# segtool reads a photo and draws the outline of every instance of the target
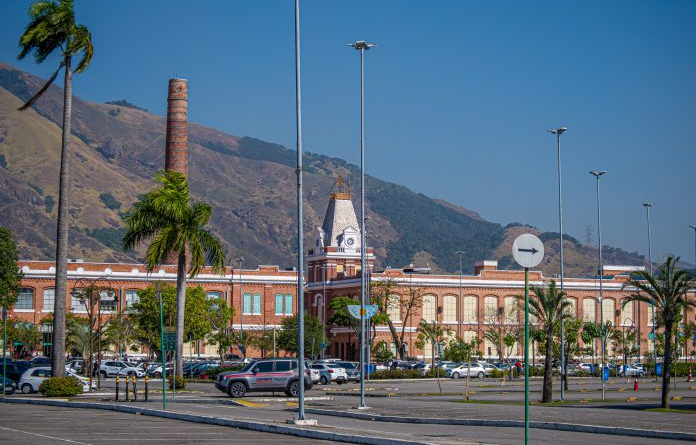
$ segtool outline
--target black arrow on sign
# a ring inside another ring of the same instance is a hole
[[[528,252],[534,254],[540,251],[536,250],[538,249],[532,248],[530,249],[518,248],[518,251],[521,252]]]

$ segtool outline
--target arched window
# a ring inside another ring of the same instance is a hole
[[[422,319],[429,322],[436,320],[436,297],[433,295],[424,295],[422,301]]]
[[[567,314],[572,318],[576,318],[577,316],[577,299],[573,297],[567,297],[566,296],[565,301],[567,301],[571,304],[566,308],[565,313]]]
[[[424,360],[431,359],[434,351],[432,343],[430,340],[424,342],[423,351],[423,356]]]
[[[100,299],[99,304],[102,312],[115,312],[118,308],[119,299],[119,294],[117,290],[102,290],[100,293]]]
[[[516,297],[509,296],[504,298],[505,314],[504,321],[505,319],[505,324],[514,325],[519,324],[518,313],[519,315],[519,310]]]
[[[488,296],[484,298],[484,324],[492,324],[496,323],[497,319],[498,307],[498,301],[497,297],[493,296]]]
[[[602,302],[603,314],[602,323],[605,324],[610,321],[612,325],[615,325],[615,303],[614,299],[605,297]]]
[[[222,294],[221,292],[213,291],[210,291],[206,292],[206,297],[208,300],[213,299],[220,299],[222,298]]]
[[[71,298],[71,311],[76,312],[87,312],[87,299],[81,299],[79,294],[80,289],[76,288],[73,291],[77,290],[78,292],[70,292]]]
[[[632,326],[635,324],[633,318],[633,313],[634,301],[629,301],[621,308],[620,325],[623,326]]]
[[[140,295],[139,295],[137,290],[135,289],[130,289],[126,291],[126,309],[128,309],[140,300]]]
[[[478,300],[476,296],[464,296],[463,299],[463,323],[470,324],[474,324],[478,323],[478,313],[477,302]]]
[[[447,295],[443,297],[443,318],[444,322],[457,322],[456,305],[456,297],[452,295]]]
[[[389,317],[392,322],[401,322],[401,297],[398,295],[390,295],[388,299],[387,306],[387,313]]]
[[[596,313],[596,301],[592,298],[584,298],[583,301],[583,320],[587,322],[597,322]]]
[[[43,312],[51,312],[54,310],[55,298],[55,288],[49,289],[44,289],[43,294]]]
[[[465,343],[469,343],[473,340],[477,338],[477,334],[476,331],[464,331],[462,335],[463,339],[463,340]]]
[[[30,288],[26,288],[22,287],[24,288],[20,288],[16,302],[14,308],[17,310],[34,310],[34,289]]]

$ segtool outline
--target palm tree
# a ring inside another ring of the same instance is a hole
[[[654,274],[644,271],[639,271],[622,287],[635,289],[636,291],[623,300],[624,307],[629,301],[645,302],[653,306],[665,329],[664,366],[662,374],[662,395],[661,408],[669,408],[670,367],[672,359],[672,330],[676,319],[682,312],[690,307],[696,307],[696,300],[690,299],[688,295],[689,290],[696,286],[696,282],[689,272],[677,268],[679,257],[668,256],[665,263],[660,265]]]
[[[146,241],[151,240],[145,256],[145,264],[148,270],[152,270],[173,255],[177,255],[177,300],[176,329],[177,333],[176,350],[176,374],[182,377],[184,320],[185,311],[187,270],[191,278],[200,272],[208,261],[216,273],[224,273],[226,260],[222,245],[216,237],[203,229],[212,215],[212,208],[206,203],[189,203],[190,196],[186,177],[180,173],[171,171],[157,173],[154,180],[161,185],[153,189],[138,201],[124,219],[127,231],[122,241],[123,249],[129,251]]]
[[[32,4],[28,12],[30,21],[19,41],[21,49],[18,59],[22,59],[31,52],[36,62],[40,64],[58,48],[61,52],[60,65],[47,82],[20,110],[28,108],[46,91],[56,78],[61,68],[65,68],[64,87],[64,99],[57,224],[55,293],[53,335],[52,374],[58,377],[64,376],[65,352],[65,326],[67,291],[67,260],[69,213],[69,157],[71,130],[72,92],[72,57],[77,56],[81,57],[73,73],[80,73],[86,69],[93,57],[93,50],[90,33],[84,25],[75,23],[73,0],[59,0],[58,2],[50,1],[38,1]]]
[[[541,328],[545,334],[545,357],[542,402],[546,403],[552,401],[552,354],[553,348],[554,328],[560,323],[561,319],[567,318],[566,308],[570,306],[570,302],[563,298],[567,295],[558,289],[554,280],[551,280],[547,286],[530,286],[531,293],[529,301],[529,311],[531,316],[536,318]],[[525,297],[517,297],[523,301]]]

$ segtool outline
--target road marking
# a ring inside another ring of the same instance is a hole
[[[252,402],[248,401],[240,400],[236,400],[235,402],[242,405],[249,407],[258,408],[265,407],[265,405]]]
[[[26,431],[3,427],[0,427],[0,430],[4,430],[8,431],[17,432],[44,438],[48,438],[66,442],[83,445],[92,445],[87,443],[66,439],[35,433],[30,432]]]
[[[296,407],[300,405],[296,402],[286,402],[286,405],[292,407]]]

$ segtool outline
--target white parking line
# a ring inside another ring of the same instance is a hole
[[[91,444],[83,442],[76,441],[68,439],[59,438],[57,437],[39,434],[26,431],[9,428],[4,427],[0,427],[0,430],[4,430],[8,431],[17,432],[44,438],[48,438],[71,443],[82,445],[91,445]]]

